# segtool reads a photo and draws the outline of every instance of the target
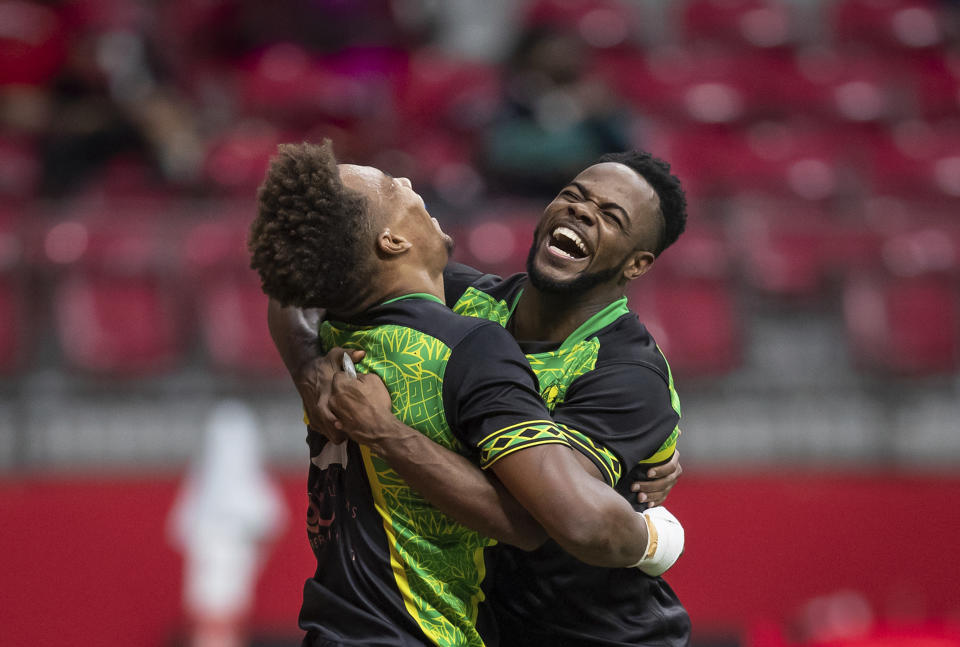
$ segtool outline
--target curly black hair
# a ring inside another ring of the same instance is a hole
[[[659,209],[664,223],[656,246],[653,251],[655,256],[659,256],[665,249],[675,242],[685,229],[687,218],[687,203],[685,193],[678,178],[670,172],[670,164],[644,151],[633,150],[624,152],[603,154],[595,163],[613,162],[622,164],[632,169],[646,180],[655,191],[659,199]]]
[[[306,308],[321,307],[340,312],[347,311],[365,291],[363,286],[369,283],[372,267],[364,247],[373,230],[368,203],[363,196],[342,185],[331,142],[326,139],[322,145],[305,143],[280,145],[258,193],[258,213],[251,226],[248,247],[251,254],[251,267],[259,273],[263,292],[283,305]]]

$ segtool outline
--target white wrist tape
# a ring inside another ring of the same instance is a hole
[[[633,566],[650,576],[658,576],[663,574],[675,563],[682,553],[684,548],[684,530],[678,519],[662,506],[646,509],[642,514],[647,524],[648,536],[647,548],[644,557]]]

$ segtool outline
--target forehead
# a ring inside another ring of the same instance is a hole
[[[642,176],[627,166],[619,163],[607,162],[592,165],[575,177],[574,182],[580,184],[599,200],[605,202],[613,202],[621,206],[631,215],[640,213],[650,208],[657,208],[659,200],[655,190]]]
[[[369,200],[378,204],[393,186],[392,178],[376,168],[368,166],[361,166],[349,164],[337,164],[341,180],[346,187],[359,193]]]

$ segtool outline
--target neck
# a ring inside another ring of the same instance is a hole
[[[444,292],[442,271],[435,273],[423,267],[413,267],[405,265],[397,267],[385,267],[378,273],[383,279],[380,287],[371,298],[366,301],[363,310],[395,298],[414,293],[430,294],[444,301]]]
[[[601,286],[586,293],[577,295],[550,293],[539,290],[528,281],[512,316],[510,324],[514,337],[519,340],[550,342],[561,343],[581,325],[611,303],[624,296],[622,290],[611,290],[609,286]]]

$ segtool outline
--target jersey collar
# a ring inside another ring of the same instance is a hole
[[[627,304],[627,297],[624,296],[608,305],[585,321],[566,338],[555,350],[560,350],[570,348],[594,335],[598,331],[614,322],[629,311]],[[510,308],[508,317],[512,317],[514,311],[524,290],[520,289],[517,294]]]
[[[404,300],[411,299],[423,299],[433,301],[445,305],[444,301],[434,295],[426,293],[409,293],[411,294],[402,295],[383,302],[379,305],[385,305]]]

